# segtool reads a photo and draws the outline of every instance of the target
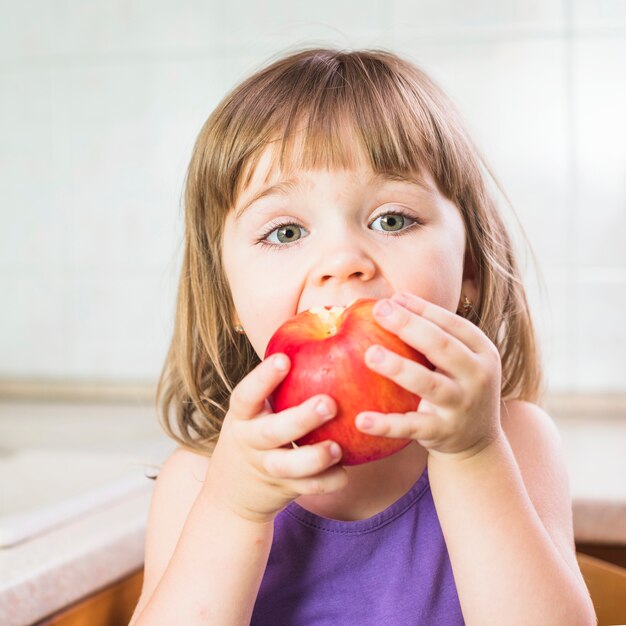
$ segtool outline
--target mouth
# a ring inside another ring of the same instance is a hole
[[[326,305],[322,306],[314,306],[309,308],[308,311],[312,313],[318,314],[322,314],[327,312],[337,314],[341,312],[346,309],[348,305]]]
[[[342,312],[349,307],[355,302],[364,297],[358,297],[360,298],[355,298],[346,304],[337,304],[315,305],[306,309],[311,312],[318,314],[322,313],[329,312],[333,314],[338,314]]]

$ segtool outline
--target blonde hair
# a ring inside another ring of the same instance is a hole
[[[543,392],[541,358],[513,245],[483,175],[483,168],[506,197],[465,128],[453,102],[421,69],[391,52],[379,49],[352,51],[316,48],[295,51],[267,65],[232,90],[218,105],[203,126],[196,141],[186,176],[184,254],[177,299],[173,336],[157,388],[157,410],[165,432],[182,445],[208,455],[217,441],[233,387],[261,361],[246,338],[233,330],[234,305],[222,265],[221,246],[225,217],[246,187],[263,150],[269,145],[280,146],[279,167],[290,162],[296,137],[302,141],[296,168],[352,168],[357,153],[365,157],[375,172],[410,174],[423,168],[430,172],[440,191],[460,208],[467,234],[467,258],[474,264],[480,297],[469,317],[498,348],[502,361],[502,400],[519,399],[537,402]],[[351,133],[346,141],[346,123]]]

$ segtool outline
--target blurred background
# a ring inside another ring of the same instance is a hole
[[[108,552],[98,544],[109,565],[97,580],[82,578],[65,597],[57,588],[54,601],[34,600],[38,608],[29,616],[42,616],[139,565],[148,496],[144,480],[138,488],[136,468],[156,467],[172,446],[159,429],[153,404],[155,387],[172,332],[175,293],[182,252],[183,183],[193,144],[202,124],[227,91],[278,54],[305,45],[332,45],[350,49],[382,47],[406,56],[428,72],[450,94],[513,204],[501,204],[519,247],[528,293],[541,340],[549,386],[548,407],[560,430],[571,475],[578,540],[618,543],[615,532],[598,522],[598,510],[582,508],[589,499],[626,506],[626,369],[620,360],[626,351],[626,86],[626,3],[619,0],[444,0],[405,0],[225,2],[190,0],[65,2],[5,0],[0,6],[0,404],[0,541],[5,519],[5,544],[42,541],[87,518],[95,525],[85,536],[107,536]],[[539,273],[523,247],[516,220],[521,221],[538,261]],[[51,566],[38,579],[42,589],[59,573]],[[19,584],[4,580],[2,588],[19,598]],[[120,517],[135,520],[131,530],[118,524]]]
[[[3,2],[0,30],[0,199],[0,278],[3,297],[0,331],[0,377],[20,383],[153,385],[159,373],[171,332],[175,286],[181,254],[183,180],[195,137],[207,116],[228,90],[276,54],[303,43],[388,48],[412,59],[434,77],[453,98],[506,190],[536,252],[548,287],[542,296],[529,272],[528,287],[541,330],[551,389],[561,391],[623,391],[626,381],[620,358],[626,348],[626,325],[622,323],[626,302],[626,119],[626,38],[626,3],[617,0],[477,1],[364,0],[358,4],[334,1],[247,3],[199,2],[50,2]]]

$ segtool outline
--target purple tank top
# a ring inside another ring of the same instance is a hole
[[[346,626],[393,625],[454,626],[464,624],[448,553],[433,501],[426,469],[408,492],[386,509],[370,518],[356,521],[339,521],[317,516],[292,501],[275,519],[274,537],[267,565],[252,615],[251,626]]]

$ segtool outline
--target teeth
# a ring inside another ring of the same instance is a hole
[[[351,302],[345,305],[336,305],[316,306],[309,309],[310,312],[321,316],[326,317],[330,314],[338,315],[355,302],[359,298],[354,298]]]

